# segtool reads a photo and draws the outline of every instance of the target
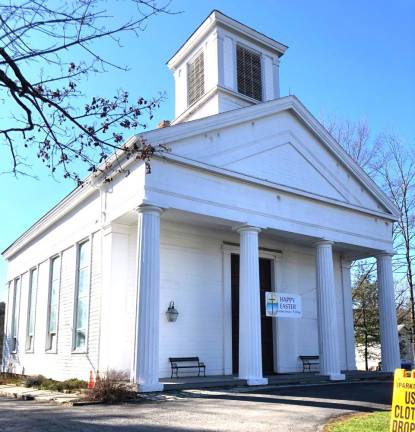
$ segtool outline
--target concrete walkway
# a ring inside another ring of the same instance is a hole
[[[79,399],[79,394],[74,394],[50,391],[46,390],[38,390],[33,388],[29,388],[21,386],[9,385],[0,385],[0,396],[5,396],[5,397],[21,399],[26,400],[35,400],[39,402],[44,402],[67,403],[71,403]]]
[[[213,431],[236,432],[310,432],[319,431],[332,417],[352,413],[365,413],[377,410],[387,410],[391,401],[392,382],[357,382],[295,387],[270,387],[254,390],[245,387],[219,391],[193,390],[171,392],[170,400],[148,401],[126,404],[71,407],[40,403],[35,401],[25,401],[0,398],[0,432],[138,432],[170,432],[179,431],[188,432]]]

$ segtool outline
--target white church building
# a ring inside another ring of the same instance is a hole
[[[393,371],[400,363],[391,260],[393,254],[392,227],[399,213],[383,192],[348,155],[295,96],[280,97],[279,68],[286,46],[214,10],[167,63],[175,79],[175,118],[170,125],[141,134],[148,143],[167,146],[169,150],[153,157],[149,175],[141,161],[124,160],[131,175],[116,175],[110,184],[94,175],[55,206],[2,253],[7,262],[7,306],[2,370],[28,374],[40,374],[57,379],[76,377],[87,379],[90,371],[127,370],[140,391],[162,390],[160,379],[171,376],[169,357],[197,357],[206,365],[206,375],[235,375],[250,385],[265,384],[270,374],[303,372],[300,356],[319,356],[320,373],[334,380],[344,379],[344,371],[356,369],[350,267],[351,261],[372,256],[377,258],[382,364],[383,371]],[[276,308],[287,307],[287,297],[293,304],[297,314],[281,311],[270,317],[264,303],[273,299]],[[169,321],[168,307],[173,303],[178,315],[176,321]]]

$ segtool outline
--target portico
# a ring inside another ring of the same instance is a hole
[[[261,255],[273,261],[273,290],[283,290],[281,278],[284,271],[284,250],[261,247],[262,240],[276,237],[271,230],[247,224],[235,225],[235,221],[227,221],[219,230],[223,239],[221,252],[223,257],[223,294],[219,300],[223,302],[223,375],[230,375],[232,371],[232,333],[231,327],[232,303],[230,288],[230,258],[233,253],[239,255],[239,364],[237,378],[245,381],[249,385],[263,385],[269,381],[262,371],[261,315],[259,280],[259,264]],[[166,360],[159,351],[160,325],[165,326],[164,310],[160,305],[160,281],[163,270],[160,266],[160,251],[164,246],[160,242],[160,227],[166,225],[169,230],[178,222],[181,231],[186,227],[179,220],[184,219],[197,232],[202,225],[205,229],[213,228],[216,232],[223,221],[209,221],[217,224],[209,227],[208,219],[189,214],[183,217],[183,213],[173,209],[164,209],[153,204],[142,204],[137,209],[139,239],[137,243],[138,253],[138,317],[144,301],[146,312],[141,314],[144,318],[137,320],[136,380],[139,391],[157,391],[163,388],[158,379],[165,376],[158,366]],[[328,240],[313,241],[310,237],[305,244],[313,255],[315,281],[311,281],[316,289],[318,341],[315,353],[320,356],[320,374],[326,376],[331,380],[345,380],[344,371],[352,371],[356,368],[354,360],[354,336],[352,314],[350,268],[352,249]],[[381,301],[380,319],[382,332],[382,355],[383,371],[392,371],[400,364],[397,339],[394,339],[393,308],[387,306],[394,288],[386,276],[390,254],[378,254],[378,268],[382,275],[379,279],[379,290]],[[282,368],[278,363],[285,345],[277,331],[287,323],[281,323],[281,319],[267,318],[273,321],[274,335],[273,342],[275,374]],[[292,233],[287,233],[287,238],[298,246],[300,239]],[[335,276],[335,266],[340,275],[341,289],[335,288],[339,278]],[[180,310],[181,302],[176,302],[182,315],[187,312]],[[356,258],[362,249],[355,248]],[[344,335],[339,338],[339,332],[342,327]],[[195,352],[188,346],[189,355]],[[234,239],[237,234],[237,241],[233,242],[227,239]],[[343,311],[337,310],[339,303]],[[390,265],[389,270],[391,276],[393,271]],[[201,322],[193,322],[197,327]],[[342,351],[343,360],[339,359]]]

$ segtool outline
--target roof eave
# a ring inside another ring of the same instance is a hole
[[[329,147],[337,158],[350,169],[363,185],[368,188],[377,199],[391,214],[384,213],[384,217],[395,221],[399,218],[399,211],[378,186],[345,151],[296,97],[291,95],[259,104],[230,111],[160,129],[155,129],[139,135],[154,146],[162,144],[166,144],[221,128],[226,127],[286,110],[292,110],[310,129],[316,135]],[[84,186],[75,189],[5,249],[1,254],[7,259],[19,251],[28,242],[44,231],[54,222],[66,214],[65,208],[73,208],[102,184],[105,173],[98,175],[92,174],[85,179]],[[109,157],[107,164],[120,159],[120,152]],[[127,147],[137,139],[138,135],[131,137],[126,143]],[[129,159],[124,162],[128,164],[132,163],[133,159]],[[102,163],[101,170],[106,166]],[[120,174],[115,172],[114,177]]]
[[[178,64],[182,62],[194,46],[198,44],[203,37],[216,25],[220,26],[250,38],[258,42],[270,50],[274,51],[280,58],[289,47],[281,43],[230,17],[217,10],[213,10],[208,16],[196,29],[166,63],[170,70],[174,70]]]

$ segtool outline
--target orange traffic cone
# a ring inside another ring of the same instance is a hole
[[[88,389],[93,389],[95,387],[95,383],[92,369],[90,372],[90,375],[88,385]]]

